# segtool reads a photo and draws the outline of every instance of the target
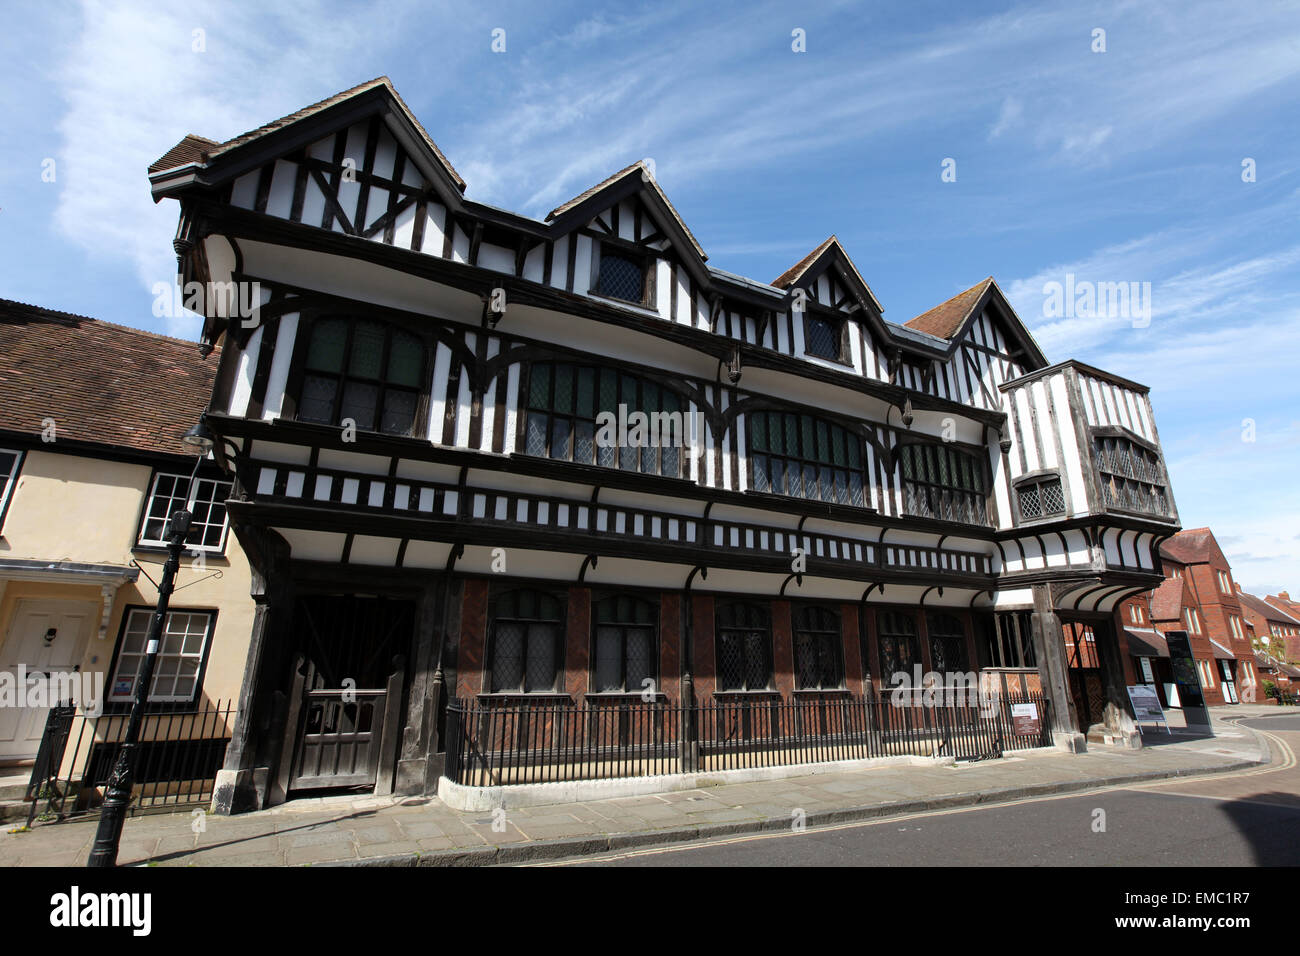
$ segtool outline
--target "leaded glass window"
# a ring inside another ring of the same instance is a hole
[[[717,685],[719,691],[764,690],[770,688],[772,677],[772,657],[770,615],[766,608],[755,603],[736,602],[719,605],[716,616],[716,643]]]
[[[416,335],[388,324],[370,320],[329,317],[316,320],[311,327],[297,416],[300,421],[342,426],[350,418],[360,430],[406,435],[414,432],[419,398],[424,382],[426,348]]]
[[[899,447],[898,452],[904,491],[904,512],[911,515],[972,524],[987,524],[987,486],[983,464],[976,456],[944,444],[907,444]]]
[[[488,641],[490,686],[493,693],[517,693],[554,692],[557,688],[563,656],[564,613],[561,601],[553,595],[532,589],[516,589],[499,594],[494,601]]]
[[[1138,512],[1159,516],[1168,516],[1170,512],[1167,483],[1160,455],[1123,437],[1094,437],[1094,458],[1098,466],[1103,501],[1106,507]]]
[[[841,646],[840,616],[833,609],[812,605],[796,605],[792,613],[792,623],[796,677],[796,688],[801,689],[838,689],[844,686]]]
[[[631,596],[617,595],[596,602],[594,607],[595,641],[593,664],[594,688],[597,692],[641,692],[648,686],[653,687],[657,677],[657,609],[650,601]]]
[[[954,615],[942,612],[927,612],[927,628],[930,644],[932,669],[939,673],[951,673],[964,672],[969,669],[965,632],[961,621]]]
[[[810,355],[838,361],[843,360],[843,339],[844,321],[808,312],[805,316],[805,351]]]
[[[801,497],[862,507],[865,501],[864,455],[861,438],[843,426],[808,415],[773,411],[761,411],[746,415],[746,432],[753,477],[752,486],[755,491]]]
[[[685,450],[689,441],[689,409],[676,392],[648,379],[608,367],[581,366],[562,362],[537,362],[530,369],[523,443],[526,454],[670,477],[681,477]],[[605,411],[613,416],[614,427],[602,433],[597,420]]]
[[[646,267],[644,262],[632,257],[602,247],[596,289],[600,295],[624,300],[638,304],[644,304]]]
[[[878,628],[878,642],[882,683],[887,687],[892,685],[894,674],[906,673],[912,681],[914,666],[923,664],[914,614],[897,611],[884,611],[877,614]]]
[[[1060,477],[1050,477],[1021,484],[1016,488],[1020,514],[1023,519],[1034,519],[1054,515],[1065,514],[1065,503]]]

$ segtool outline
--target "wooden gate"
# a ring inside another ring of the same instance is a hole
[[[300,649],[295,658],[287,719],[293,742],[291,758],[281,763],[280,791],[286,793],[333,788],[366,788],[378,794],[391,793],[401,721],[406,658],[398,651],[409,644],[414,612],[410,603],[351,596],[319,596],[299,599],[295,608],[294,628]]]

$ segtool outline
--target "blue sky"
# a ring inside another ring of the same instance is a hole
[[[387,74],[480,200],[537,216],[635,159],[653,158],[659,181],[719,268],[769,281],[831,233],[837,233],[894,322],[902,322],[988,275],[995,275],[1051,360],[1077,358],[1149,384],[1184,526],[1211,526],[1248,589],[1300,592],[1300,274],[1300,5],[1272,0],[1257,3],[879,4],[614,5],[385,2],[368,5],[300,1],[279,3],[146,4],[58,3],[7,11],[0,47],[0,296],[192,338],[198,321],[153,318],[151,288],[174,274],[175,203],[152,204],[144,169],[188,131],[222,140],[377,75]],[[1086,282],[1151,282],[1151,322],[1047,316],[1043,287],[1069,273]],[[941,181],[943,160],[956,160],[956,181]],[[495,29],[505,30],[505,52],[491,51]],[[804,31],[806,52],[792,51],[794,30]],[[1242,181],[1246,159],[1254,160],[1255,182]],[[1105,52],[1093,52],[1097,29],[1105,30]]]

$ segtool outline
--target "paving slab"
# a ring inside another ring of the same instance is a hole
[[[1093,746],[1087,753],[1042,752],[952,766],[899,765],[730,784],[723,782],[693,790],[505,810],[504,825],[492,813],[455,811],[434,797],[315,798],[237,817],[203,816],[204,832],[193,834],[194,815],[188,811],[134,816],[126,822],[119,860],[124,864],[175,866],[410,865],[457,866],[516,863],[737,833],[786,829],[800,810],[807,827],[939,807],[971,805],[1110,786],[1251,767],[1269,759],[1267,744],[1252,731],[1223,721],[1216,712],[1215,737],[1158,734],[1157,744],[1138,751]],[[83,866],[93,841],[96,820],[42,823],[26,833],[0,828],[0,866]],[[1277,714],[1276,707],[1232,708],[1233,717]]]

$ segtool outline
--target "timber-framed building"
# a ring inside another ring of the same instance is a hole
[[[182,282],[258,284],[258,314],[221,318],[210,297],[203,341],[223,348],[207,422],[219,436],[218,459],[234,479],[229,520],[254,568],[256,609],[240,711],[216,803],[223,810],[262,806],[301,791],[337,785],[431,793],[441,772],[447,700],[570,702],[649,695],[666,701],[831,698],[883,688],[894,671],[978,671],[989,685],[1045,694],[1058,742],[1077,744],[1094,725],[1131,733],[1114,608],[1162,581],[1157,548],[1179,525],[1146,387],[1077,362],[1049,363],[991,278],[903,325],[893,324],[835,236],[770,283],[717,270],[645,165],[631,165],[537,220],[467,199],[465,183],[384,77],[222,143],[189,135],[149,169],[154,198],[179,200],[178,254]],[[601,414],[622,407],[695,421],[697,443],[670,447],[614,446],[597,439]],[[370,758],[341,765],[311,755],[339,718],[329,701],[348,685],[367,712],[351,729]]]

